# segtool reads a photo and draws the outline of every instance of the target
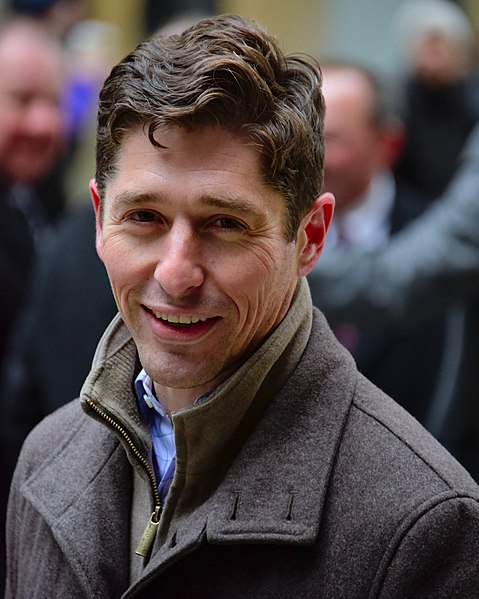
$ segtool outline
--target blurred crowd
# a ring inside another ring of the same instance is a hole
[[[476,36],[470,21],[457,4],[444,0],[415,0],[402,3],[392,28],[403,53],[402,76],[376,72],[367,65],[318,57],[323,69],[326,110],[325,190],[335,193],[336,211],[324,253],[310,279],[314,303],[324,310],[339,340],[352,352],[362,372],[422,422],[479,479],[479,382],[474,363],[479,332],[479,221],[479,85]],[[0,490],[3,512],[10,478],[25,436],[44,416],[78,395],[97,342],[115,311],[107,277],[94,249],[94,213],[86,196],[88,180],[93,174],[93,153],[88,143],[94,124],[98,89],[121,48],[121,32],[113,25],[89,19],[86,3],[81,0],[18,0],[0,24],[0,270],[2,284],[0,322]]]
[[[444,0],[412,0],[402,4],[394,23],[395,34],[403,51],[404,77],[391,79],[355,64],[327,65],[323,72],[326,103],[326,187],[336,195],[337,202],[333,230],[321,259],[309,278],[314,303],[323,309],[339,338],[350,350],[364,374],[399,402],[436,436],[479,481],[479,380],[476,373],[478,335],[479,241],[479,152],[477,46],[473,26],[458,5]]]

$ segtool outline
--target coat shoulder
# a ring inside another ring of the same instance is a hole
[[[420,423],[397,403],[359,373],[353,400],[351,417],[356,428],[362,436],[364,450],[373,452],[381,460],[392,476],[402,477],[414,484],[423,479],[432,481],[445,491],[471,494],[479,500],[479,488],[471,476],[459,463]]]

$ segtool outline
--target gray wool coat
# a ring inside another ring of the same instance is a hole
[[[155,598],[250,598],[414,599],[421,598],[466,599],[479,597],[479,488],[462,468],[436,441],[396,404],[359,374],[350,356],[338,345],[321,313],[315,309],[310,340],[296,370],[265,411],[213,492],[194,509],[176,515],[162,544],[134,585],[129,586],[129,534],[132,470],[123,448],[112,431],[83,413],[77,400],[67,405],[42,422],[26,440],[13,482],[8,519],[9,577],[6,599]]]

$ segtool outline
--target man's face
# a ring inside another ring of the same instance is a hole
[[[299,276],[304,276],[315,263],[306,257],[310,245],[306,228],[313,226],[324,237],[324,220],[318,225],[310,225],[311,215],[302,220],[297,242],[287,242],[284,234],[286,213],[282,196],[261,180],[256,153],[244,138],[219,128],[207,127],[191,132],[175,127],[156,132],[157,139],[165,148],[160,150],[152,146],[142,129],[131,132],[123,140],[114,177],[106,186],[103,220],[100,224],[97,193],[92,182],[92,193],[97,215],[97,248],[108,272],[119,310],[137,345],[142,365],[157,385],[179,389],[200,388],[219,378],[226,371],[240,364],[283,318],[291,302]]]
[[[372,100],[372,93],[366,80],[358,73],[351,69],[329,69],[324,70],[323,92],[326,104],[325,125],[326,151],[325,156],[325,187],[335,195],[338,212],[351,207],[366,191],[374,175],[385,166],[383,156],[384,149],[381,135],[371,122]]]
[[[62,140],[62,116],[60,105],[62,82],[62,65],[60,51],[53,47],[32,37],[28,29],[18,29],[5,34],[0,43],[0,174],[13,182],[34,182],[47,174],[58,156]]]

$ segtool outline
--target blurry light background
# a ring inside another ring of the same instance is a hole
[[[286,2],[271,0],[124,0],[89,0],[90,12],[93,18],[102,19],[116,24],[123,30],[125,49],[133,46],[146,33],[153,31],[176,13],[190,11],[219,13],[234,12],[257,19],[280,40],[284,49],[288,51],[304,51],[320,58],[325,55],[356,59],[384,69],[396,69],[398,64],[397,50],[392,38],[391,28],[395,13],[406,0],[297,0]],[[457,2],[467,13],[475,28],[479,30],[479,2],[475,0],[463,0]]]

